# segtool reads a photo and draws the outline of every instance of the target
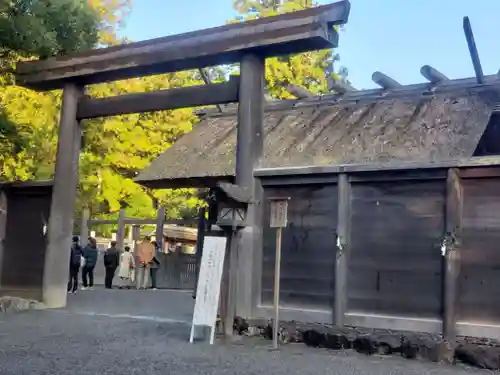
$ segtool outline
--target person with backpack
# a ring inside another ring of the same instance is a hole
[[[119,251],[116,247],[117,243],[116,241],[111,241],[111,247],[107,249],[104,256],[105,278],[105,289],[112,289],[112,285],[116,270],[118,268],[120,257]]]
[[[89,237],[88,241],[88,245],[83,249],[83,254],[82,277],[82,281],[83,285],[82,290],[93,289],[94,277],[94,270],[97,263],[98,256],[98,252],[96,240],[93,238]]]
[[[81,263],[82,253],[82,249],[80,245],[78,236],[74,236],[72,239],[72,243],[70,251],[69,277],[67,288],[68,293],[75,293],[78,288],[78,276]]]

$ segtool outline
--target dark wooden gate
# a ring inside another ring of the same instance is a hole
[[[48,223],[52,189],[51,182],[25,182],[23,183],[8,183],[0,184],[0,192],[2,196],[3,223],[0,231],[4,234],[2,250],[0,256],[1,262],[0,275],[1,293],[30,298],[42,299],[42,283],[44,274],[46,241],[44,227]]]
[[[500,324],[500,203],[499,199],[500,193],[500,178],[494,178],[463,179],[464,200],[463,219],[463,244],[461,250],[461,265],[459,282],[458,305],[458,321],[473,323]]]
[[[443,259],[439,248],[444,235],[445,182],[438,181],[408,181],[352,183],[352,240],[348,276],[348,312],[407,317],[432,318],[441,318],[442,284],[442,269]]]
[[[281,188],[270,187],[266,189],[266,197],[286,196],[291,198],[288,210],[288,226],[283,230],[282,247],[280,305],[284,307],[328,311],[332,311],[334,303],[334,292],[336,249],[337,201],[337,185],[298,185]],[[269,228],[269,204],[265,204],[263,261],[262,278],[262,292],[261,296],[263,305],[272,305],[273,301],[275,253],[275,230]]]

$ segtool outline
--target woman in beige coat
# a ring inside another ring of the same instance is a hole
[[[119,266],[118,277],[120,278],[121,282],[119,287],[122,288],[127,287],[129,290],[134,282],[135,276],[135,262],[133,254],[131,254],[129,246],[125,246],[124,251],[120,257],[120,262]]]

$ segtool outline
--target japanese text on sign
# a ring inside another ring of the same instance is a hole
[[[283,228],[287,226],[287,218],[288,198],[284,199],[275,199],[271,200],[271,210],[270,227],[275,228]]]

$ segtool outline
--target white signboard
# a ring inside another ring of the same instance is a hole
[[[197,339],[196,330],[197,327],[208,327],[211,329],[210,336],[210,344],[214,343],[215,327],[219,303],[220,289],[227,241],[225,237],[216,237],[209,236],[205,237],[197,287],[195,305],[191,330],[190,339],[190,343]]]
[[[288,197],[283,199],[275,199],[271,200],[271,207],[270,228],[285,228],[287,225],[287,217]]]

